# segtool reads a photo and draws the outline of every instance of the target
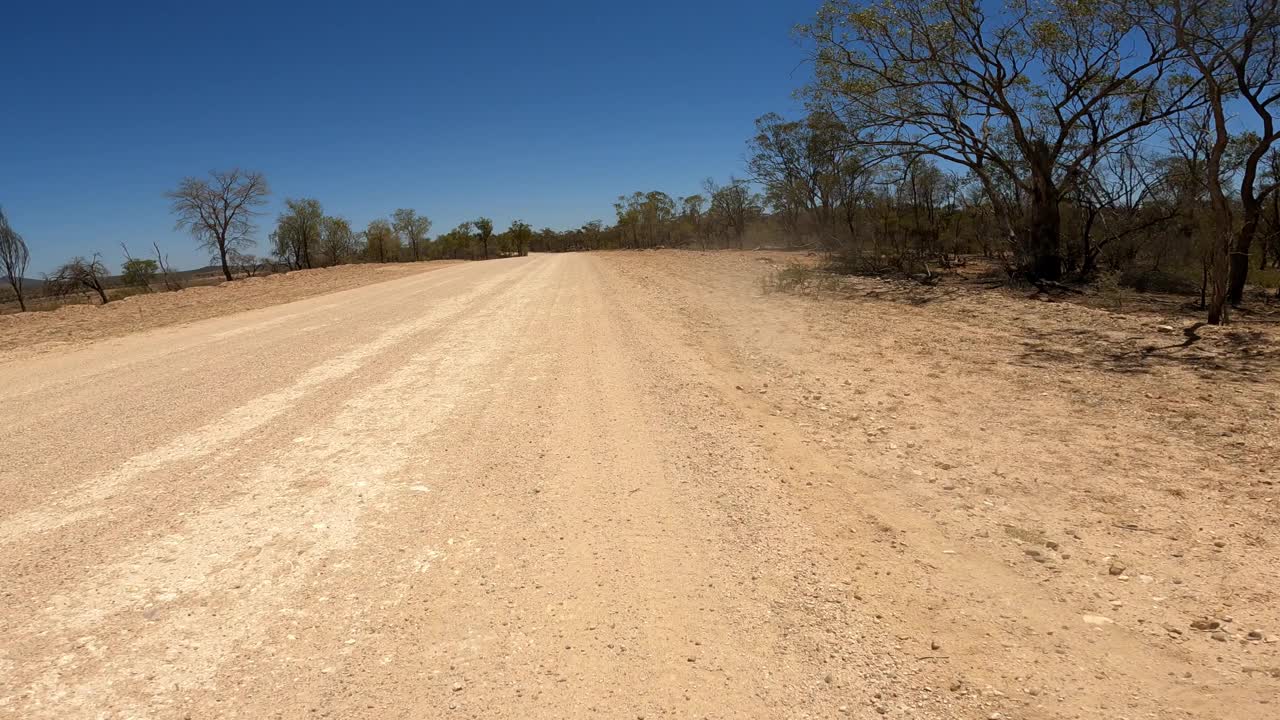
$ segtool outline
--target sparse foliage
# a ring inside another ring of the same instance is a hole
[[[410,248],[412,260],[417,261],[421,259],[420,249],[426,244],[431,227],[431,222],[426,216],[420,215],[411,209],[398,209],[393,213],[392,220],[393,228],[398,235],[403,245]]]
[[[77,292],[90,292],[97,295],[103,305],[109,302],[106,285],[108,272],[99,255],[95,255],[90,259],[76,257],[56,269],[52,274],[46,275],[45,280],[47,290],[51,295],[64,296]]]
[[[189,177],[182,180],[177,189],[169,193],[172,211],[178,218],[176,226],[191,233],[200,245],[212,252],[219,261],[226,280],[231,281],[233,277],[228,259],[231,251],[242,251],[253,246],[254,219],[270,192],[264,176],[260,173],[237,168],[226,171],[211,171],[208,179]]]
[[[369,223],[366,229],[362,234],[365,242],[365,256],[369,261],[381,263],[388,262],[394,262],[399,260],[400,245],[399,240],[390,223],[384,219],[375,219]]]
[[[24,276],[29,263],[29,250],[23,238],[12,226],[2,207],[0,207],[0,268],[4,271],[7,281],[14,293],[21,311],[26,311],[26,298],[24,290]]]
[[[286,211],[279,216],[276,228],[271,235],[274,255],[288,267],[293,270],[313,268],[313,258],[318,254],[325,221],[323,210],[318,200],[312,199],[287,199],[286,204]]]
[[[144,258],[130,258],[123,263],[122,270],[121,283],[127,286],[138,288],[147,291],[151,291],[151,284],[159,270],[157,261]]]

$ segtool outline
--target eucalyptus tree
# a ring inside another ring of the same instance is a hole
[[[849,141],[848,131],[833,113],[817,109],[803,119],[789,121],[772,112],[756,119],[757,132],[749,144],[748,167],[754,179],[763,186],[771,204],[786,215],[795,216],[802,210],[811,217],[824,244],[834,245],[836,209],[856,201],[847,191],[857,187],[856,176],[867,171],[867,164],[861,161],[859,147]],[[798,224],[798,216],[787,221]]]
[[[680,213],[679,218],[698,241],[702,249],[706,249],[705,215],[706,198],[699,193],[679,198]]]
[[[800,29],[815,47],[815,80],[808,90],[814,104],[835,111],[859,142],[887,154],[932,156],[965,169],[981,184],[1004,225],[1019,267],[1034,277],[1053,280],[1062,276],[1061,207],[1110,144],[1150,129],[1153,124],[1201,102],[1200,83],[1178,72],[1176,42],[1144,26],[1137,0],[1013,0],[1004,3],[991,0],[827,0],[814,22]]]
[[[366,258],[371,261],[381,263],[398,261],[400,249],[399,240],[391,224],[386,219],[376,219],[369,222],[366,229],[362,234],[366,244],[365,250]]]
[[[412,258],[415,262],[420,259],[420,249],[424,249],[427,242],[432,224],[428,218],[411,209],[397,209],[392,216],[392,222],[393,228],[400,238],[403,244],[410,248]]]
[[[508,245],[506,251],[512,254],[523,257],[528,255],[530,245],[534,234],[531,226],[521,220],[514,220],[506,233],[505,233]]]
[[[480,217],[470,223],[476,232],[476,239],[480,242],[482,250],[482,259],[488,259],[490,246],[494,232],[494,228],[492,220],[486,217]]]
[[[752,192],[747,181],[731,177],[726,185],[720,185],[710,178],[704,181],[704,187],[710,199],[708,215],[712,222],[727,234],[732,236],[740,249],[742,248],[747,224],[762,213],[761,198]]]
[[[1211,257],[1211,291],[1208,306],[1208,321],[1215,324],[1228,320],[1228,304],[1238,304],[1242,299],[1252,245],[1262,218],[1265,199],[1278,188],[1275,180],[1267,177],[1262,164],[1280,135],[1273,113],[1280,98],[1280,0],[1148,0],[1149,20],[1160,36],[1180,48],[1183,65],[1203,84],[1210,120],[1210,139],[1205,152],[1205,179],[1216,231]],[[1252,117],[1254,127],[1243,132],[1233,121],[1235,112]],[[1239,168],[1235,173],[1226,171],[1233,153],[1238,156]],[[1238,184],[1229,191],[1226,179],[1236,177]],[[1237,219],[1234,194],[1238,199],[1239,215]]]

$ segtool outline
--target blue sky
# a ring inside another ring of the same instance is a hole
[[[75,255],[99,251],[114,266],[122,241],[140,255],[156,240],[180,267],[206,263],[189,239],[175,231],[164,194],[184,176],[237,165],[265,172],[274,192],[259,226],[260,252],[284,197],[314,197],[358,226],[400,207],[412,207],[432,217],[436,233],[484,213],[502,228],[515,217],[540,226],[571,227],[592,219],[612,220],[612,200],[619,194],[659,188],[675,196],[696,191],[702,178],[744,174],[745,145],[757,115],[798,109],[792,93],[808,79],[809,69],[790,29],[817,10],[818,0],[654,0],[643,2],[499,2],[349,3],[22,3],[7,11],[0,55],[4,76],[0,134],[4,139],[0,203],[32,249],[32,275]]]

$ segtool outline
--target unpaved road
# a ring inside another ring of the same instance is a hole
[[[1255,485],[1275,451],[1262,432],[1224,454],[1186,441],[1217,421],[1087,401],[1091,397],[1141,397],[1147,377],[1113,374],[1084,396],[1069,384],[1094,377],[1084,364],[1046,372],[1005,362],[1003,346],[1022,347],[1007,322],[987,338],[964,335],[965,308],[925,332],[918,307],[881,304],[874,315],[760,294],[754,259],[622,254],[546,256],[467,264],[260,310],[130,336],[0,365],[5,427],[0,470],[0,718],[559,718],[563,717],[1276,718],[1278,644],[1244,637],[1254,625],[1277,634],[1275,536],[1271,485]],[[1188,628],[1189,619],[1227,615],[1225,642]],[[1274,409],[1275,391],[1250,389],[1249,402]],[[1194,497],[1162,491],[1161,480],[1191,487]],[[1230,489],[1216,475],[1247,475]],[[1158,369],[1165,385],[1184,370]]]

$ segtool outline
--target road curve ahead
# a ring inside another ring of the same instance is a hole
[[[592,255],[561,255],[473,263],[270,308],[118,339],[0,366],[6,430],[0,462],[0,718],[771,717],[835,714],[845,704],[869,711],[871,684],[834,682],[829,670],[856,666],[861,621],[837,603],[816,599],[811,536],[787,501],[777,472],[718,387],[714,368],[663,302]]]

